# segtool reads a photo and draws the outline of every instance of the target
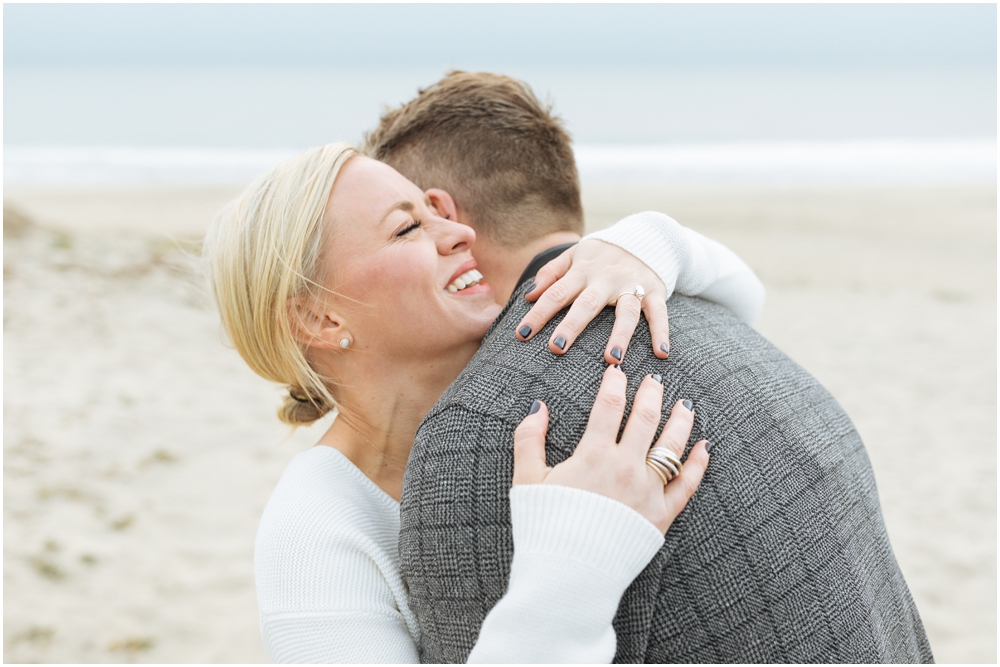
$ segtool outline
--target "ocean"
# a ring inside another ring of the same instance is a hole
[[[573,136],[583,182],[773,185],[972,183],[996,182],[996,69],[967,66],[674,66],[638,64],[626,67],[512,65],[501,70],[528,82],[540,97],[552,103]],[[163,184],[239,185],[284,159],[312,145],[338,140],[358,142],[385,107],[404,101],[445,73],[441,67],[419,66],[258,67],[10,66],[4,68],[4,185],[81,186]],[[465,64],[466,69],[491,69],[485,65]]]

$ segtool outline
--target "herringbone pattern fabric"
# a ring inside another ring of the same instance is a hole
[[[629,378],[629,402],[646,373],[663,374],[666,407],[681,397],[692,399],[697,413],[691,443],[706,438],[716,443],[709,469],[697,494],[669,531],[663,549],[626,592],[614,622],[619,644],[615,662],[931,662],[931,652],[918,614],[892,552],[884,526],[869,460],[855,428],[833,398],[798,365],[720,306],[677,295],[670,300],[671,357],[665,362],[652,355],[648,329],[642,321],[622,366]],[[512,434],[535,397],[549,405],[548,463],[553,466],[570,455],[583,433],[605,364],[601,356],[615,317],[607,308],[564,357],[546,350],[553,323],[528,343],[515,340],[513,330],[530,305],[520,298],[523,286],[484,340],[481,350],[421,424],[406,472],[401,511],[400,556],[411,607],[420,624],[423,662],[465,662],[485,615],[504,593],[512,551],[508,493],[512,472]]]

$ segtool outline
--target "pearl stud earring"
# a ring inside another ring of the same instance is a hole
[[[340,342],[340,347],[345,349],[349,347],[350,345],[350,340],[346,338],[343,338]]]

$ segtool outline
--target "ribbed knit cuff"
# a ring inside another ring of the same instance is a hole
[[[666,289],[668,298],[673,294],[680,272],[689,263],[689,250],[684,228],[677,222],[664,214],[650,211],[627,216],[612,226],[585,236],[584,240],[591,239],[600,240],[620,247],[644,263],[659,276]]]
[[[510,492],[515,558],[520,554],[537,554],[579,561],[606,574],[624,590],[647,565],[663,544],[665,538],[653,524],[637,512],[622,503],[598,494],[569,487],[546,484],[515,485]]]

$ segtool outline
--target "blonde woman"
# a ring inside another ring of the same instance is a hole
[[[289,394],[278,416],[290,424],[308,423],[335,409],[337,417],[315,447],[294,457],[261,518],[255,560],[262,631],[270,659],[282,662],[417,662],[418,629],[407,605],[396,549],[403,471],[418,423],[470,359],[501,308],[485,279],[472,279],[454,291],[456,277],[476,268],[470,249],[476,235],[470,227],[442,217],[426,194],[387,165],[362,157],[346,144],[332,144],[308,151],[261,178],[219,216],[206,239],[205,252],[224,329],[241,356],[261,377],[288,387]],[[609,662],[614,653],[613,611],[625,589],[659,549],[668,528],[696,488],[709,460],[704,441],[695,445],[679,476],[668,484],[645,461],[659,422],[663,391],[657,375],[643,379],[620,443],[616,442],[625,404],[625,374],[618,366],[608,366],[586,433],[573,457],[553,469],[545,466],[544,439],[548,416],[545,406],[525,395],[525,419],[515,438],[511,504],[516,538],[510,589],[488,618],[469,661],[540,660],[550,655],[577,662]],[[677,403],[657,444],[688,441],[692,423],[690,404]],[[546,622],[544,646],[518,640],[539,634],[519,611],[529,609]],[[553,573],[551,562],[564,563]]]

